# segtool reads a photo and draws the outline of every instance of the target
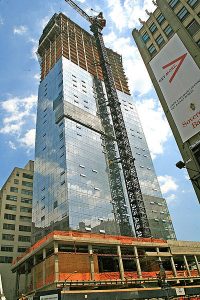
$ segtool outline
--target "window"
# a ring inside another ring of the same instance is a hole
[[[192,36],[196,34],[197,32],[198,30],[199,32],[200,26],[197,21],[193,19],[186,28],[190,34]]]
[[[18,247],[18,252],[22,253],[26,251],[27,249],[27,247]]]
[[[154,45],[152,44],[151,44],[148,49],[149,52],[151,56],[156,52],[156,49]]]
[[[5,209],[16,211],[17,208],[16,205],[6,204],[5,207]]]
[[[142,36],[142,39],[146,44],[147,42],[150,38],[147,32],[145,32]]]
[[[23,203],[32,204],[32,199],[27,198],[23,198],[22,196],[21,201]]]
[[[56,200],[54,203],[54,209],[58,206],[58,202]]]
[[[11,220],[16,220],[16,215],[10,214],[6,214],[5,212],[4,217],[4,219]]]
[[[13,246],[7,245],[9,246],[3,245],[1,247],[1,251],[9,252],[13,252]]]
[[[14,187],[10,187],[10,192],[13,192],[18,193],[18,188]]]
[[[61,87],[63,85],[63,81],[61,81],[58,85],[58,87]]]
[[[149,27],[149,30],[153,33],[157,31],[157,27],[155,23],[151,23],[153,24]]]
[[[28,207],[20,207],[20,212],[22,212],[31,213],[32,211],[32,209]]]
[[[62,131],[59,135],[59,140],[62,140],[64,135],[63,136],[63,132]]]
[[[22,185],[30,187],[33,187],[33,183],[32,182],[22,181]]]
[[[197,42],[197,44],[200,48],[200,38]]]
[[[189,14],[188,10],[184,7],[182,7],[182,8],[177,14],[177,18],[178,16],[179,20],[183,21]]]
[[[164,43],[164,39],[162,35],[160,35],[156,38],[156,42],[160,48]]]
[[[19,231],[31,232],[31,226],[19,225]]]
[[[24,221],[31,222],[32,221],[32,217],[26,216],[20,216],[20,221]]]
[[[12,263],[12,259],[14,259],[12,257],[4,256],[0,256],[0,263]]]
[[[197,6],[199,2],[199,0],[189,0],[187,1],[188,5],[189,5],[193,8]]]
[[[15,224],[10,224],[4,223],[3,225],[3,229],[11,230],[15,230]]]
[[[45,216],[42,216],[41,219],[41,221],[44,221],[45,220]]]
[[[17,196],[11,195],[7,195],[6,198],[6,200],[15,201],[17,201]]]
[[[14,179],[14,184],[19,184],[19,180],[18,179]]]
[[[160,13],[156,19],[157,21],[160,25],[164,22],[165,19],[163,15],[161,14]]]
[[[25,173],[23,173],[23,176],[24,178],[33,179],[33,175]]]
[[[2,240],[5,240],[14,241],[14,235],[10,234],[2,234]]]
[[[168,37],[171,36],[173,34],[173,30],[171,26],[169,24],[164,30],[164,31],[167,37],[168,35]]]
[[[25,242],[30,242],[31,241],[31,237],[29,236],[25,236],[19,235],[18,237],[18,241]]]
[[[31,197],[33,193],[32,190],[30,190],[22,189],[21,192],[22,194],[31,195]]]
[[[179,1],[180,0],[172,0],[169,2],[169,6],[172,8],[174,8],[178,5]]]

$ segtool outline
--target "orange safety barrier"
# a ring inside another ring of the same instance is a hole
[[[166,277],[169,278],[173,278],[174,276],[174,275],[172,271],[166,271],[165,274],[166,272]]]
[[[192,270],[190,271],[191,275],[192,276],[196,277],[200,275],[199,274],[197,270]]]
[[[119,241],[123,244],[134,244],[134,242],[142,242],[147,243],[145,242],[158,243],[163,243],[163,244],[167,243],[167,241],[162,239],[150,238],[137,238],[135,237],[117,236],[108,235],[104,234],[105,235],[93,233],[89,233],[74,231],[53,231],[38,241],[32,246],[25,251],[22,255],[13,260],[13,265],[23,258],[23,257],[32,252],[38,248],[48,240],[53,237],[56,236],[62,236],[71,237],[84,238],[88,239],[89,238],[104,239],[106,244],[106,241],[114,241],[118,240]]]
[[[194,297],[190,296],[186,296],[185,298],[184,296],[182,297],[177,298],[175,299],[182,300],[187,300],[185,299],[194,300],[200,300],[200,297],[198,296]]]
[[[142,277],[145,278],[157,278],[157,273],[159,272],[154,272],[156,271],[152,272],[142,272]]]
[[[120,273],[118,272],[105,272],[103,273],[96,273],[95,276],[95,280],[99,281],[112,280],[120,280]]]
[[[138,277],[138,276],[137,272],[124,272],[125,279],[137,279]]]
[[[62,281],[89,281],[90,279],[90,273],[59,273],[59,280]]]

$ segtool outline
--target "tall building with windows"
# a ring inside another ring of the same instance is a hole
[[[53,230],[77,230],[97,233],[132,235],[132,220],[124,180],[120,163],[117,161],[118,151],[114,138],[109,109],[105,102],[106,94],[97,51],[93,37],[63,14],[55,14],[45,28],[39,42],[38,52],[41,68],[41,82],[39,88],[37,116],[33,207],[34,240]],[[168,239],[174,239],[175,235],[165,199],[163,199],[148,148],[135,105],[130,95],[126,77],[124,73],[121,56],[108,48],[108,54],[114,77],[116,87],[121,104],[123,114],[134,157],[148,217],[152,236]]]
[[[30,160],[24,168],[15,167],[0,191],[0,271],[4,293],[7,300],[13,300],[15,291],[15,275],[11,271],[12,260],[24,253],[31,243],[31,231],[32,209],[32,200],[33,180],[34,162]]]
[[[173,133],[175,138],[184,162],[178,162],[177,167],[181,168],[185,167],[188,171],[190,179],[192,183],[199,201],[200,201],[200,112],[200,103],[199,99],[200,91],[200,0],[157,0],[154,4],[158,6],[153,13],[148,13],[150,18],[145,22],[141,21],[142,26],[139,30],[133,29],[133,36],[150,76]]]

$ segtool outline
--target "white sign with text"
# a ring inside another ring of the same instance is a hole
[[[183,142],[186,141],[200,131],[200,70],[194,61],[192,57],[176,33],[171,39],[155,57],[150,61],[150,65],[162,92],[169,109],[179,132]]]

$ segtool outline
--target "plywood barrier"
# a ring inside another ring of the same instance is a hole
[[[88,254],[84,254],[64,253],[58,253],[59,265],[59,272],[62,273],[71,273],[75,272],[80,273],[89,273],[90,271],[89,255]]]
[[[34,265],[35,276],[35,280],[36,288],[40,288],[42,286],[43,280],[43,268],[42,264],[43,264],[42,262],[40,263],[35,266]]]
[[[48,284],[54,281],[55,279],[55,268],[54,259],[54,255],[53,255],[49,257],[45,260],[45,264],[46,274],[45,283]]]

